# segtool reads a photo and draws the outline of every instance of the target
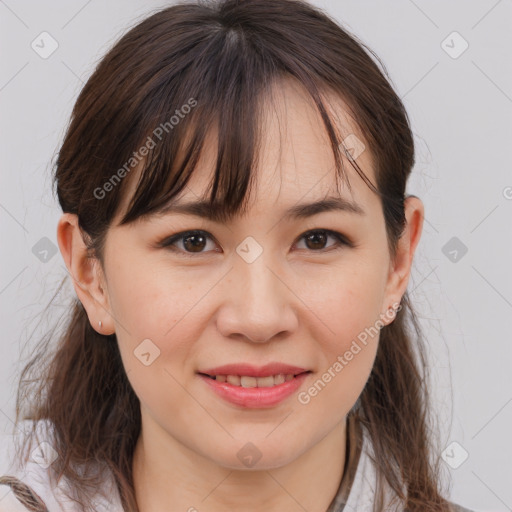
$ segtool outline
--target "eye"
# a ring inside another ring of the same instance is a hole
[[[179,255],[190,256],[194,254],[200,254],[204,253],[203,249],[207,246],[207,239],[214,240],[207,232],[199,230],[193,230],[176,234],[165,240],[158,245],[165,247],[176,253],[182,253]],[[182,244],[183,249],[178,248],[176,245],[178,242]]]
[[[215,247],[215,242],[213,237],[207,232],[200,230],[192,230],[179,233],[167,238],[158,244],[159,247],[164,247],[174,252],[180,256],[188,257],[192,257],[196,254],[206,254],[209,250],[204,250],[207,246],[209,241],[213,242],[213,252],[219,252]],[[304,233],[298,240],[305,239],[306,248],[313,252],[325,252],[340,249],[344,246],[353,247],[352,242],[342,234],[335,231],[323,229],[316,229]],[[334,239],[334,243],[326,247],[325,246],[329,238]]]
[[[315,229],[307,232],[300,237],[299,240],[305,239],[306,248],[310,249],[314,252],[322,252],[326,251],[325,244],[329,237],[334,239],[335,243],[327,247],[328,250],[339,249],[343,246],[347,246],[352,247],[352,243],[344,236],[342,234],[335,231],[323,229]]]

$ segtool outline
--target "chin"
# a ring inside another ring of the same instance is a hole
[[[236,441],[233,448],[226,448],[224,452],[215,454],[211,459],[217,464],[225,468],[233,470],[267,470],[276,469],[287,465],[294,461],[302,452],[304,448],[303,442],[298,446],[284,446],[281,438],[271,442],[269,439],[263,439],[252,441],[248,440],[245,442]]]

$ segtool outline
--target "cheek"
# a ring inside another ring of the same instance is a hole
[[[123,340],[135,345],[147,338],[153,340],[163,351],[165,346],[178,347],[186,345],[188,336],[185,331],[193,326],[189,319],[201,310],[201,299],[212,285],[209,276],[200,276],[195,273],[172,268],[163,264],[155,265],[153,261],[146,256],[137,258],[136,253],[132,252],[129,257],[123,259],[109,271],[111,309],[117,324],[116,328]]]
[[[175,420],[186,408],[186,396],[181,385],[187,385],[195,370],[193,353],[204,329],[204,320],[208,317],[207,302],[203,299],[215,282],[210,274],[199,275],[197,271],[176,270],[165,264],[147,264],[148,258],[135,258],[133,252],[128,259],[120,261],[109,273],[114,293],[111,304],[115,319],[119,348],[127,376],[135,392],[147,410],[154,414],[158,411],[171,411]]]
[[[325,428],[343,419],[354,405],[362,392],[371,373],[378,347],[380,330],[372,301],[354,290],[344,293],[339,293],[319,312],[329,329],[319,325],[315,336],[320,356],[317,373],[306,388],[298,396],[298,402],[304,406],[310,417],[322,417],[326,423]],[[329,411],[330,419],[326,419],[326,411]]]
[[[382,262],[369,258],[365,254],[359,253],[345,260],[337,266],[317,271],[314,275],[310,274],[307,280],[303,278],[297,280],[297,283],[302,283],[300,287],[293,287],[298,295],[311,311],[316,323],[323,326],[323,330],[328,336],[317,337],[319,341],[325,340],[326,346],[330,346],[337,351],[344,349],[345,345],[367,328],[374,326],[380,317],[385,287],[385,270]]]
[[[321,356],[319,371],[320,381],[316,387],[326,401],[352,406],[363,388],[371,372],[379,341],[382,299],[384,291],[384,273],[382,263],[362,257],[351,266],[347,265],[335,272],[331,270],[325,276],[315,275],[317,286],[312,287],[313,280],[298,293],[311,310],[312,323],[309,327],[317,343]],[[310,396],[314,396],[317,391],[311,390]]]

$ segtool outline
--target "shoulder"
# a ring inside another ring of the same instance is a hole
[[[332,512],[371,512],[373,509],[377,487],[378,470],[374,463],[375,455],[370,437],[367,432],[363,429],[360,434],[360,439],[361,447],[354,478],[347,500],[336,501],[336,506],[332,507]],[[384,506],[383,510],[390,511],[402,511],[401,505],[396,501],[396,495],[384,481]],[[450,512],[477,512],[449,501]],[[407,491],[404,485],[403,491],[405,495]]]
[[[54,447],[52,424],[45,420],[35,422],[26,420],[17,425],[17,429],[12,435],[0,434],[0,512],[76,512],[80,509],[71,496],[74,487],[64,477],[57,479],[56,472],[51,466],[59,456]],[[112,478],[106,478],[104,483],[105,489],[99,489],[95,495],[90,497],[90,503],[97,512],[122,512],[116,486]],[[19,451],[25,441],[27,447],[24,453]],[[106,502],[105,495],[110,496],[112,501]]]

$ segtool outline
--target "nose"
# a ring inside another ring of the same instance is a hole
[[[238,338],[255,343],[263,343],[268,342],[279,336],[284,337],[291,334],[297,329],[298,321],[293,305],[295,297],[288,284],[267,263],[262,255],[255,261],[249,264],[241,259],[235,262],[234,267],[228,275],[222,291],[223,302],[217,314],[217,327],[223,336],[234,339]]]

